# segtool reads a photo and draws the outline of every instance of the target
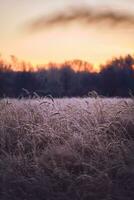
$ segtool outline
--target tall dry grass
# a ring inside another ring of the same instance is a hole
[[[71,99],[39,99],[29,100],[4,99],[0,101],[0,199],[3,200],[91,200],[134,200],[134,103],[133,99],[113,99],[93,98],[75,99]]]

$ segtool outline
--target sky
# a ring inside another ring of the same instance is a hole
[[[129,54],[134,54],[134,14],[134,0],[79,0],[0,0],[0,53],[4,57],[9,57],[10,55],[14,55],[19,59],[31,62],[33,65],[54,62],[60,63],[69,60],[80,59],[93,64],[97,68],[99,65],[104,63],[114,57]],[[71,14],[71,20],[69,19]]]

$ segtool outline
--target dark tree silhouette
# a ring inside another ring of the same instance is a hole
[[[130,93],[134,93],[134,57],[129,55],[125,57],[116,58],[104,66],[101,66],[101,71],[98,73],[92,73],[86,70],[84,71],[75,71],[69,66],[64,66],[59,69],[55,67],[51,67],[47,70],[43,69],[44,70],[39,70],[35,72],[31,70],[30,72],[25,70],[21,72],[16,72],[11,70],[12,66],[4,64],[2,61],[0,64],[0,97],[5,97],[33,96],[35,91],[39,96],[53,95],[51,96],[56,97],[70,97],[74,96],[75,97],[88,95],[89,92],[93,90],[102,95],[109,97],[117,96],[124,97],[128,97]]]

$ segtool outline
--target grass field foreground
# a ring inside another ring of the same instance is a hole
[[[122,99],[116,98],[110,99],[96,97],[98,98],[92,98],[52,99],[47,98],[41,99],[6,99],[0,100],[0,199],[3,200],[92,200],[134,200],[134,99]]]

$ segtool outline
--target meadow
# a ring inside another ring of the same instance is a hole
[[[92,200],[134,200],[134,101],[133,97],[125,99],[117,98],[103,98],[95,96],[86,98],[73,98],[55,99],[51,98],[15,99],[1,99],[0,102],[0,199],[3,200]]]

